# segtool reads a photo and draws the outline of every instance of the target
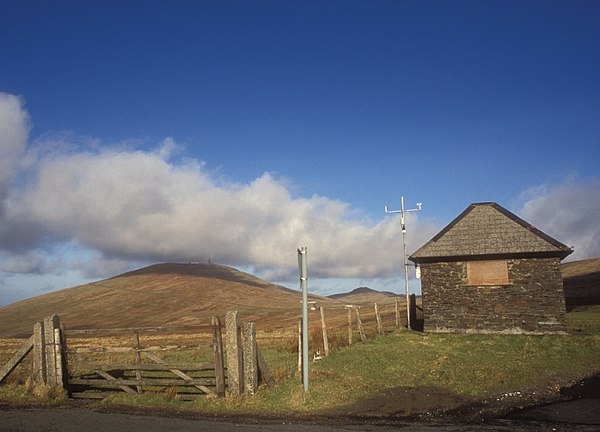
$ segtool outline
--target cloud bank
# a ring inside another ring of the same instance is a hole
[[[400,231],[397,218],[389,217],[375,223],[370,222],[343,202],[320,196],[293,196],[294,187],[289,180],[266,173],[246,184],[229,182],[212,174],[201,161],[174,157],[173,150],[179,146],[169,137],[153,151],[133,150],[125,145],[104,146],[94,142],[83,143],[60,136],[47,136],[27,144],[28,118],[21,99],[4,94],[0,99],[3,163],[6,167],[0,182],[3,211],[0,222],[0,253],[4,259],[0,270],[6,273],[57,273],[79,268],[87,276],[102,277],[111,276],[141,262],[177,261],[212,262],[250,268],[257,274],[270,280],[295,280],[297,273],[296,248],[307,245],[309,252],[311,276],[319,278],[368,278],[396,276],[400,268]],[[438,227],[412,216],[413,235],[409,237],[409,250],[415,249],[435,233]]]

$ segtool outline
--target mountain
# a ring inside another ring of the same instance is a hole
[[[382,304],[387,303],[394,303],[396,298],[398,298],[397,294],[385,291],[379,291],[366,287],[359,287],[350,292],[330,295],[329,298],[345,302],[345,303],[355,305],[371,305],[374,303]]]
[[[266,328],[273,329],[296,326],[301,312],[301,295],[299,291],[276,285],[230,267],[213,264],[185,264],[168,263],[153,265],[104,280],[54,292],[22,301],[0,308],[0,337],[30,336],[33,324],[51,314],[58,314],[66,327],[72,329],[103,328],[152,327],[210,324],[212,315],[218,315],[223,319],[227,311],[238,310],[242,319],[246,321],[254,321]],[[322,306],[339,307],[335,300],[316,296],[310,296]]]
[[[563,278],[565,293],[565,299],[568,310],[578,306],[594,304],[600,304],[600,258],[591,259],[569,262],[560,265]]]

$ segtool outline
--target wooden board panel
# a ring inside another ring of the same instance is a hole
[[[467,281],[468,285],[505,285],[509,284],[507,261],[503,260],[496,260],[494,261],[477,261],[467,262]]]

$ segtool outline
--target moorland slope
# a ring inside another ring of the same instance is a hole
[[[296,324],[300,308],[300,292],[273,284],[231,267],[213,264],[188,264],[164,263],[150,266],[104,280],[58,291],[14,303],[0,308],[0,337],[10,337],[30,335],[33,324],[51,314],[57,314],[68,328],[76,329],[95,328],[157,327],[166,326],[203,325],[210,323],[212,315],[224,316],[227,310],[238,310],[244,320],[257,322],[272,330]],[[310,296],[320,304],[329,307],[338,306],[335,300],[314,296]]]

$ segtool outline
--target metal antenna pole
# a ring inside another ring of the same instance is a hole
[[[408,261],[406,249],[406,245],[405,236],[406,232],[405,213],[412,212],[421,211],[422,207],[422,203],[417,203],[416,208],[412,209],[405,209],[404,204],[404,198],[402,195],[401,200],[401,209],[392,211],[388,209],[387,204],[384,209],[386,214],[392,214],[399,213],[401,216],[401,229],[402,233],[403,253],[403,259],[405,279],[406,310],[407,316],[407,328],[411,326],[410,304],[408,274]]]
[[[302,292],[302,378],[304,390],[307,393],[309,389],[308,372],[308,311],[307,274],[307,247],[302,247],[298,249],[298,259],[300,274],[300,280]]]

